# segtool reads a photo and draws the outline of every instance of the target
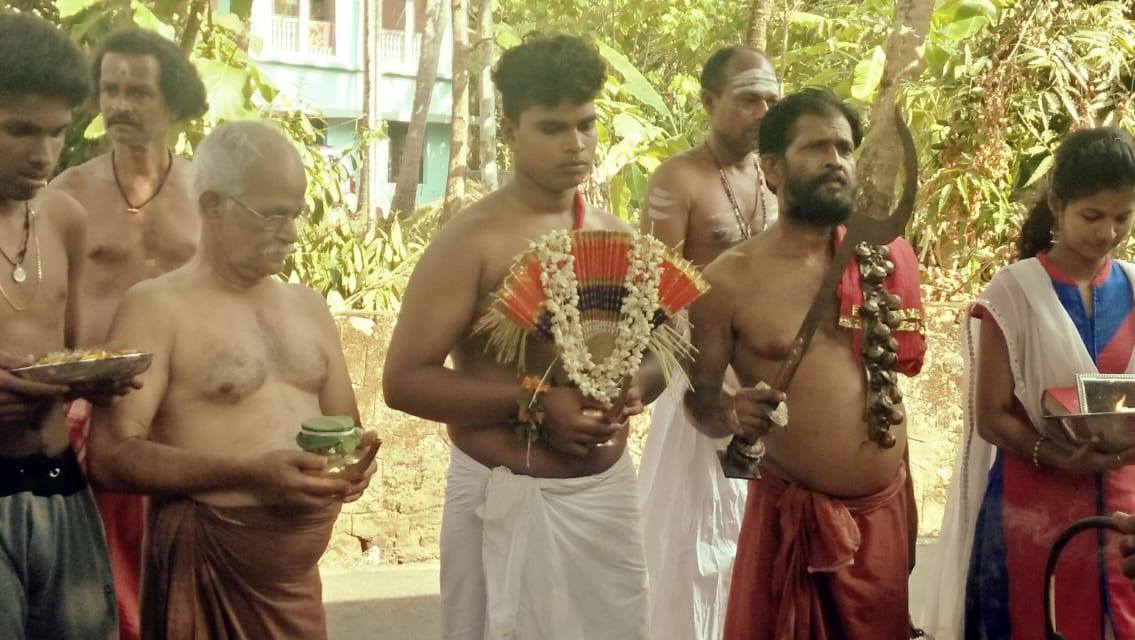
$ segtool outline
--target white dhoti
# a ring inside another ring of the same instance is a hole
[[[696,430],[686,419],[682,400],[687,384],[685,376],[676,375],[666,392],[654,403],[651,424],[639,469],[639,491],[641,495],[646,554],[651,594],[650,630],[652,640],[718,640],[722,638],[732,570],[747,494],[747,481],[728,479],[722,474],[717,452],[727,446],[728,438],[711,438]]]
[[[596,475],[566,479],[548,479],[517,475],[502,466],[492,470],[452,447],[440,541],[442,631],[445,640],[645,640],[648,601],[642,530],[634,466],[626,453],[608,470]]]

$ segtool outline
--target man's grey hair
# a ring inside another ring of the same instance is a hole
[[[197,147],[193,161],[190,189],[195,202],[207,191],[212,191],[223,197],[238,197],[246,191],[248,175],[266,158],[278,163],[283,154],[294,154],[298,161],[298,154],[291,140],[275,128],[258,121],[227,121],[213,129]]]

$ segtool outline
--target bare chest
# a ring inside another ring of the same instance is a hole
[[[812,303],[823,274],[818,265],[801,265],[795,270],[775,269],[761,275],[759,282],[754,282],[749,295],[737,295],[739,301],[734,317],[734,331],[737,338],[736,348],[748,356],[778,363],[785,359]],[[813,348],[850,349],[849,333],[837,326],[838,312],[831,312],[829,317],[819,328],[813,339]],[[832,305],[838,305],[837,299],[833,296]]]
[[[477,371],[510,379],[515,376],[516,367],[513,363],[503,364],[498,362],[495,351],[489,347],[487,335],[476,328],[492,310],[502,287],[516,266],[519,257],[530,250],[531,242],[552,231],[563,228],[550,225],[534,225],[515,235],[499,236],[492,246],[482,257],[482,270],[478,285],[477,302],[474,315],[469,322],[469,329],[456,346],[451,355],[459,369]],[[555,346],[540,336],[530,336],[525,343],[525,371],[543,373],[555,358]],[[584,228],[594,228],[585,223]]]
[[[147,276],[152,277],[173,270],[188,261],[194,255],[200,230],[199,218],[187,194],[171,192],[161,196],[138,213],[127,212],[121,202],[112,200],[103,208],[90,207],[87,242],[89,263],[94,269],[141,271]]]
[[[67,254],[63,241],[50,225],[40,219],[30,239],[27,253],[22,263],[23,282],[17,282],[13,275],[15,268],[7,261],[0,262],[0,349],[19,355],[36,354],[63,348],[65,313],[69,291]]]
[[[207,300],[201,300],[202,307],[182,320],[171,366],[171,385],[175,380],[193,395],[214,403],[236,404],[278,383],[305,393],[318,394],[326,382],[329,366],[328,347],[317,327],[297,317],[269,317],[251,308],[226,308],[226,304],[209,305]]]
[[[758,186],[755,182],[742,185],[733,182],[732,199],[717,178],[705,182],[699,196],[693,204],[687,231],[686,256],[701,264],[708,263],[720,253],[744,240],[747,232],[754,235],[764,230],[775,218],[775,204],[758,197]]]
[[[706,265],[726,250],[742,242],[745,238],[744,231],[745,227],[752,228],[751,212],[745,213],[739,218],[730,207],[729,203],[722,194],[713,193],[695,204],[690,217],[684,249],[685,257],[700,265]]]
[[[563,230],[564,226],[555,223],[526,221],[512,227],[507,232],[495,236],[493,243],[487,247],[481,257],[482,266],[478,286],[478,298],[477,311],[479,316],[490,307],[498,290],[509,276],[521,256],[530,251],[533,242],[556,230]],[[584,229],[599,229],[585,222]]]

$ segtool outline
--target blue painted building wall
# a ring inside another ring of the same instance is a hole
[[[254,0],[252,12],[253,38],[250,48],[260,70],[271,83],[279,89],[291,107],[300,107],[312,114],[322,116],[327,123],[326,145],[333,149],[343,149],[355,144],[358,120],[363,116],[363,37],[362,0],[334,0],[334,55],[275,50],[267,40],[271,38],[272,0]],[[446,45],[432,94],[423,156],[422,181],[418,188],[419,205],[443,197],[448,169],[452,91],[449,50]],[[386,122],[409,123],[416,82],[415,71],[399,61],[376,60],[379,118]],[[377,141],[379,176],[388,176],[390,163],[397,160],[389,157],[389,140]],[[376,196],[385,210],[395,187],[392,183],[376,185]],[[217,0],[217,11],[229,10],[230,0]]]

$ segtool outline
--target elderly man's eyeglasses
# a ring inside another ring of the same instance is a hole
[[[292,214],[284,215],[266,215],[242,202],[238,199],[234,197],[229,198],[243,209],[257,217],[263,228],[268,231],[278,231],[284,227],[287,223],[293,221],[298,224],[303,220],[305,213],[303,209]]]

